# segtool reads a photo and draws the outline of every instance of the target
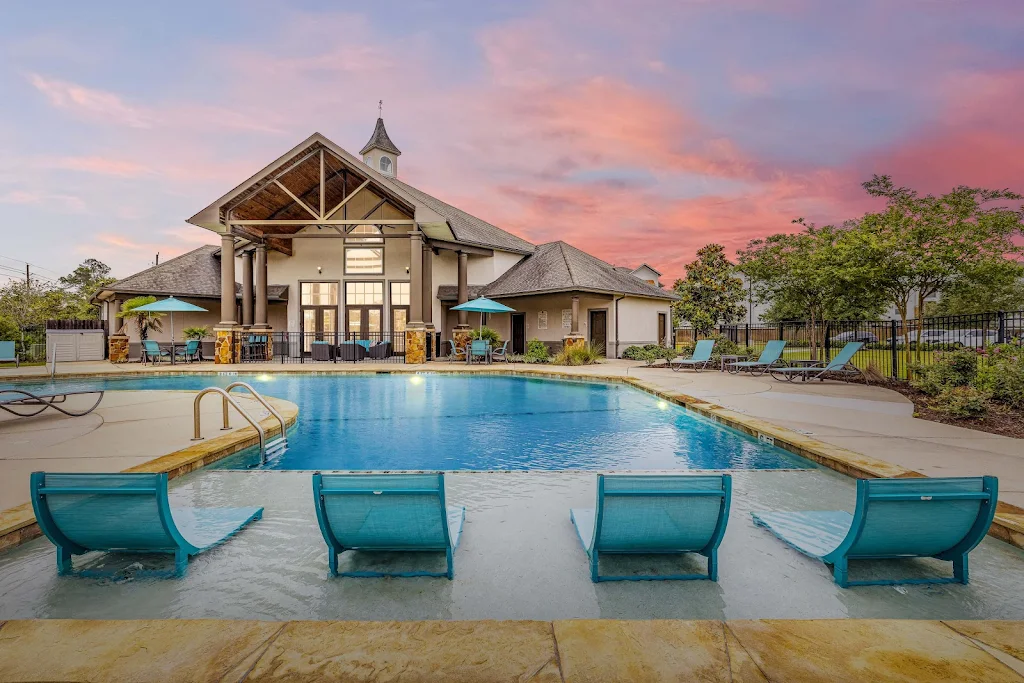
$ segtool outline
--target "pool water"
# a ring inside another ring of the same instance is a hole
[[[155,390],[198,389],[239,380],[251,383],[260,393],[289,400],[299,406],[298,424],[289,432],[289,449],[266,463],[262,469],[289,470],[431,470],[464,471],[525,470],[765,470],[811,468],[810,462],[626,385],[499,376],[397,375],[299,375],[184,376],[59,382],[61,389]],[[259,450],[251,449],[210,466],[221,470],[259,466]]]

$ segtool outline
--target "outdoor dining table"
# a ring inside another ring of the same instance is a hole
[[[472,341],[470,344],[466,346],[465,350],[466,362],[467,365],[471,365],[473,356],[472,357],[471,348]],[[492,362],[491,355],[492,348],[490,344],[487,344],[485,356],[485,363],[489,365]]]

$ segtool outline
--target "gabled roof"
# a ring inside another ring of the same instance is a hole
[[[371,138],[361,150],[359,154],[363,155],[374,148],[378,148],[396,155],[400,155],[401,153],[391,140],[388,135],[382,118],[378,118]]]
[[[537,246],[533,253],[522,260],[501,276],[483,289],[482,295],[492,298],[565,291],[584,291],[626,294],[636,296],[674,300],[679,298],[675,294],[651,285],[628,273],[624,273],[607,263],[562,241],[557,241]]]
[[[641,269],[646,268],[661,277],[662,273],[648,264],[646,263],[640,263],[642,264],[634,269],[630,272],[635,273]]]
[[[173,295],[179,297],[212,298],[220,299],[220,247],[216,245],[205,245],[135,274],[131,275],[103,288],[103,291],[139,295]],[[268,299],[281,300],[286,294],[288,289],[287,285],[268,285]],[[241,284],[235,282],[236,295],[241,293]]]

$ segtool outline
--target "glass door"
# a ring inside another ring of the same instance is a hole
[[[383,309],[384,298],[383,291],[383,282],[347,282],[346,287],[346,339],[351,340],[360,340],[374,342],[380,341],[382,337]]]
[[[306,282],[301,284],[301,317],[302,349],[305,354],[311,353],[313,341],[326,341],[330,343],[335,343],[338,329],[338,283],[328,283]]]
[[[405,332],[408,321],[410,301],[410,282],[392,282],[391,287],[391,335],[394,352],[398,354],[405,354]]]

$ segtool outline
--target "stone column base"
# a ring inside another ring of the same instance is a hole
[[[108,358],[111,363],[127,363],[129,360],[129,337],[125,335],[111,335],[108,339]]]
[[[583,336],[577,335],[576,336],[570,335],[563,338],[563,348],[568,349],[574,347],[581,347],[586,344],[586,340]]]
[[[471,328],[460,328],[456,327],[453,331],[453,340],[457,347],[465,349],[471,344],[472,338],[472,332]]]
[[[428,335],[425,328],[407,328],[405,332],[405,364],[421,364],[426,362],[426,347]]]
[[[216,339],[215,344],[214,360],[215,364],[232,364],[238,361],[241,354],[240,350],[241,344],[241,334],[236,334],[239,328],[230,327],[226,328],[215,328]]]

